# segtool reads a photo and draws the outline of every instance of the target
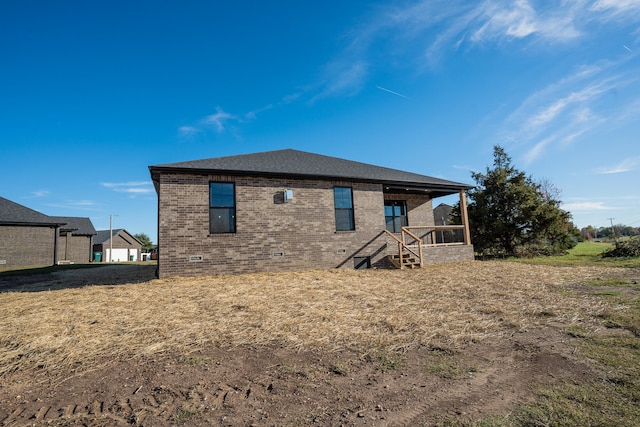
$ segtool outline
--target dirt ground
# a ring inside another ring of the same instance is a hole
[[[0,377],[0,425],[5,426],[211,426],[281,426],[285,425],[362,426],[435,425],[449,420],[468,421],[496,415],[508,415],[519,405],[532,400],[536,389],[574,379],[579,380],[593,374],[588,366],[577,359],[575,342],[559,326],[515,331],[512,335],[491,341],[470,344],[454,351],[444,348],[420,347],[398,355],[367,353],[345,350],[335,352],[301,351],[272,347],[209,348],[193,354],[168,354],[143,360],[103,360],[97,369],[77,373],[72,369],[56,377],[17,372]],[[130,266],[125,265],[57,272],[52,274],[0,281],[0,290],[40,291],[93,283],[114,284],[115,279],[127,283],[152,279],[155,266]]]

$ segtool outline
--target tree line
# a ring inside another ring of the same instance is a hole
[[[584,240],[611,239],[619,237],[629,237],[640,236],[640,227],[635,227],[619,224],[612,227],[602,227],[596,228],[590,225],[581,229],[581,235]]]

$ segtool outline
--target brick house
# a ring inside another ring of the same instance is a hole
[[[0,266],[18,267],[37,266],[49,266],[64,263],[85,263],[91,261],[92,238],[95,234],[95,230],[89,218],[48,216],[4,198],[0,197]]]
[[[433,211],[434,215],[434,220],[435,224],[440,225],[449,225],[454,224],[453,210],[453,206],[444,203],[440,203],[439,205],[435,207]],[[436,235],[436,243],[444,243],[456,241],[455,230],[449,230],[447,231],[439,231]]]
[[[102,262],[114,262],[139,261],[141,256],[142,248],[142,243],[125,229],[115,229],[111,230],[98,230],[94,239],[93,253],[102,253],[100,257]]]
[[[58,263],[57,244],[59,229],[64,223],[24,206],[0,197],[0,267],[52,266]]]
[[[92,254],[93,238],[97,233],[90,219],[82,217],[64,217],[52,216],[51,218],[65,225],[60,226],[57,244],[57,251],[59,259],[59,263],[85,263],[92,261]]]
[[[150,166],[149,170],[158,196],[158,244],[161,249],[158,264],[158,277],[292,270],[315,268],[358,268],[394,264],[400,268],[431,263],[474,259],[466,217],[466,190],[471,186],[436,178],[342,159],[288,149],[266,152]],[[463,213],[462,226],[435,226],[432,205],[433,198],[459,193]],[[436,232],[444,229],[458,231],[459,241],[447,244],[436,244]]]

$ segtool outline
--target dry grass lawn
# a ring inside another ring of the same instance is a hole
[[[364,353],[377,349],[400,351],[421,345],[454,347],[547,322],[574,324],[587,321],[605,310],[602,300],[562,291],[561,285],[607,276],[607,269],[598,267],[565,268],[498,262],[466,262],[431,266],[420,270],[333,270],[154,280],[143,283],[113,286],[97,286],[32,293],[0,293],[0,374],[37,368],[49,373],[72,368],[80,371],[94,368],[100,361],[124,356],[134,358],[165,353],[188,353],[209,346],[276,345],[294,349],[320,348],[328,351],[346,348]]]

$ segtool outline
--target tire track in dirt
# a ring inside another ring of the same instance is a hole
[[[508,415],[520,404],[533,398],[535,388],[556,384],[564,379],[586,375],[589,368],[571,357],[574,342],[560,331],[532,330],[497,339],[493,342],[477,343],[451,353],[434,353],[434,349],[424,348],[403,354],[400,368],[389,371],[380,370],[376,362],[349,352],[337,354],[291,352],[281,349],[238,348],[233,350],[213,348],[193,358],[198,364],[188,364],[179,356],[145,360],[124,360],[97,370],[38,385],[21,373],[0,379],[0,426],[122,426],[295,425],[395,426],[410,425],[433,425],[447,420],[472,421],[495,415]],[[441,362],[455,367],[451,375],[438,375],[429,368]]]
[[[417,406],[399,410],[395,412],[391,412],[386,415],[388,426],[401,426],[414,425],[421,421],[425,421],[425,417],[431,419],[435,413],[440,417],[468,417],[476,404],[481,403],[483,412],[490,408],[497,410],[512,405],[514,396],[508,396],[505,400],[505,394],[491,392],[487,395],[487,387],[490,383],[492,389],[501,388],[505,385],[511,386],[516,376],[515,372],[511,371],[506,374],[503,370],[506,366],[513,367],[513,358],[505,357],[492,365],[494,366],[483,367],[481,372],[476,373],[463,383],[452,386],[443,396],[434,395],[427,398],[421,402],[417,402]],[[499,367],[495,365],[503,365]]]
[[[108,419],[119,425],[154,425],[154,421],[166,422],[176,420],[182,409],[187,414],[208,409],[216,409],[224,406],[230,399],[230,392],[235,391],[231,386],[222,385],[211,391],[199,386],[193,389],[179,390],[157,387],[149,394],[135,393],[128,397],[121,396],[108,400],[93,400],[88,403],[75,403],[59,406],[44,404],[34,411],[32,405],[15,408],[0,424],[2,426],[47,425],[57,420],[64,421],[66,426],[98,419]]]
[[[389,426],[404,426],[438,422],[448,418],[469,421],[492,415],[509,413],[519,405],[533,399],[533,386],[550,383],[586,372],[588,368],[562,354],[553,349],[558,343],[565,347],[564,341],[540,341],[534,333],[529,336],[519,337],[524,343],[517,339],[513,341],[510,349],[498,350],[483,350],[477,371],[469,374],[465,379],[453,381],[442,396],[437,395],[415,402],[415,406],[387,413],[385,417]]]

